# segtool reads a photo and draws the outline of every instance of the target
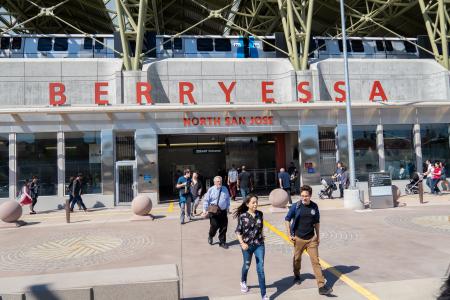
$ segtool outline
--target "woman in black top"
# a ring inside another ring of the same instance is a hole
[[[193,204],[192,207],[192,211],[191,215],[195,216],[197,214],[196,211],[200,201],[200,197],[202,193],[202,187],[203,189],[202,183],[199,179],[198,176],[198,172],[193,172],[192,180],[190,189],[191,191]]]
[[[250,266],[253,254],[255,255],[259,285],[261,294],[263,300],[269,299],[266,294],[266,289],[264,269],[264,258],[265,252],[263,230],[263,213],[257,209],[258,203],[258,197],[253,194],[249,194],[245,200],[234,212],[234,217],[238,219],[238,224],[235,232],[242,248],[243,259],[243,263],[241,275],[241,292],[245,293],[248,292],[247,282],[247,276]]]

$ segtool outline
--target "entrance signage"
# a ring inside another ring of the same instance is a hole
[[[216,127],[221,126],[235,126],[248,125],[252,126],[265,125],[273,125],[273,116],[251,116],[245,117],[247,116],[227,117],[214,117],[208,116],[206,117],[183,117],[183,123],[184,127],[208,126],[212,126]]]
[[[223,152],[222,149],[193,149],[193,153],[196,154],[210,154],[221,153]]]
[[[65,84],[60,82],[51,82],[49,85],[49,104],[53,106],[57,106],[66,104],[67,100]],[[182,81],[178,83],[178,99],[180,104],[195,105],[198,103],[194,96],[195,87],[192,82]],[[151,94],[153,87],[149,82],[137,82],[135,86],[136,90],[136,104],[147,105],[153,105],[154,101]],[[261,103],[270,104],[277,103],[277,99],[273,98],[276,88],[275,81],[260,81],[260,95],[254,95],[259,98]],[[109,82],[94,82],[94,92],[93,103],[99,105],[109,105],[108,94]],[[297,84],[298,99],[297,100],[298,103],[310,103],[313,99],[313,95],[310,81],[302,81]],[[380,81],[376,80],[372,82],[368,101],[387,101],[388,99],[385,91]],[[234,81],[227,85],[222,81],[217,81],[217,89],[223,93],[223,103],[232,104],[231,95],[239,83]],[[336,81],[333,86],[334,98],[335,102],[345,102],[346,98],[344,81]]]

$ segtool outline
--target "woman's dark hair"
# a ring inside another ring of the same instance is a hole
[[[246,212],[248,211],[248,207],[247,205],[250,201],[252,198],[256,198],[258,201],[258,196],[255,194],[249,194],[239,207],[238,207],[234,210],[233,215],[234,218],[238,218],[241,214]]]
[[[449,270],[448,273],[448,277],[444,283],[441,288],[441,293],[437,300],[446,300],[450,299],[450,272]],[[450,266],[449,269],[450,270]]]

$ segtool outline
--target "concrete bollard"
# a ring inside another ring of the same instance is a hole
[[[361,202],[360,195],[360,191],[357,189],[351,190],[353,189],[347,189],[345,190],[344,191],[344,208],[349,209],[357,210],[358,209],[364,209],[364,204],[362,200]]]

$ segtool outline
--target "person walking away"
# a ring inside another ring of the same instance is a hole
[[[241,172],[238,176],[237,186],[238,190],[240,190],[241,195],[243,198],[243,200],[245,200],[247,195],[253,190],[253,185],[251,173],[250,173],[246,171],[246,167],[244,164],[241,168]]]
[[[433,176],[431,181],[432,189],[432,194],[437,194],[437,195],[441,193],[439,188],[438,185],[439,182],[441,177],[441,170],[439,162],[435,162],[433,172]]]
[[[28,179],[25,179],[25,181],[22,187],[20,196],[19,203],[21,206],[28,205],[32,204],[32,199],[30,195],[30,183]]]
[[[440,179],[442,183],[442,189],[448,191],[450,190],[448,180],[447,182],[446,173],[446,169],[443,163],[441,161],[440,163],[441,171],[441,175]]]
[[[185,216],[186,214],[189,222],[191,219],[190,209],[192,197],[191,192],[191,174],[189,169],[185,169],[184,171],[184,175],[178,178],[177,184],[176,187],[179,191],[179,205],[181,210],[180,211],[180,223],[183,224],[185,223]]]
[[[192,177],[191,190],[191,194],[193,201],[191,216],[193,216],[197,215],[196,210],[199,204],[201,195],[202,195],[203,187],[202,183],[199,179],[198,174],[198,172],[193,172]]]
[[[211,246],[213,243],[213,238],[219,230],[219,246],[225,249],[229,249],[226,243],[226,235],[228,223],[228,212],[230,205],[230,197],[228,191],[226,187],[222,186],[222,179],[219,175],[214,178],[214,185],[208,189],[207,193],[204,195],[203,210],[202,216],[204,217],[209,216],[210,220],[210,226],[208,240],[208,242]]]
[[[289,167],[288,169],[288,173],[290,177],[291,192],[292,192],[295,194],[297,194],[298,190],[296,185],[298,177],[298,173],[299,174],[297,169],[295,166],[294,162],[291,162]]]
[[[285,218],[285,225],[287,233],[294,246],[293,270],[294,274],[294,282],[301,283],[300,279],[301,257],[304,250],[308,252],[316,279],[320,296],[321,295],[330,295],[333,290],[325,285],[325,281],[319,261],[318,248],[320,241],[320,215],[318,207],[316,203],[311,201],[312,189],[309,185],[305,185],[300,188],[300,200],[296,204],[291,206]]]
[[[228,172],[227,182],[228,184],[231,200],[235,201],[236,199],[237,188],[238,174],[237,170],[235,168],[234,163],[231,168]]]
[[[243,264],[241,274],[241,292],[247,293],[249,289],[247,285],[247,277],[253,255],[254,253],[257,266],[256,266],[260,291],[263,300],[268,300],[269,298],[266,294],[266,288],[264,268],[264,261],[265,251],[263,229],[263,213],[257,209],[258,205],[258,197],[250,193],[239,207],[235,209],[233,216],[239,220],[235,231],[238,240],[240,244],[243,256]]]
[[[37,200],[39,193],[39,188],[37,175],[32,177],[32,181],[30,184],[30,194],[32,201],[30,214],[36,214],[34,208],[37,202]]]
[[[345,169],[342,163],[340,162],[337,163],[335,174],[331,177],[338,183],[340,194],[340,198],[343,198],[344,194],[344,187],[342,177],[342,175],[345,171]]]
[[[82,174],[78,174],[76,178],[74,180],[72,186],[72,194],[73,198],[70,210],[72,212],[75,205],[77,202],[83,208],[84,212],[87,212],[87,209],[83,201],[81,196],[82,192]]]
[[[292,204],[292,202],[290,190],[290,177],[288,173],[286,172],[284,168],[281,168],[280,171],[279,175],[278,173],[279,184],[280,188],[286,191],[288,195],[288,198],[289,204]]]

